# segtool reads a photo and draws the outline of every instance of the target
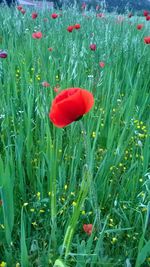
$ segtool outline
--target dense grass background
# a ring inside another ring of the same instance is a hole
[[[62,10],[62,16],[54,20],[50,18],[51,11],[38,10],[38,18],[33,21],[31,17],[32,9],[26,9],[25,16],[13,8],[0,7],[0,48],[8,50],[8,57],[0,60],[0,175],[0,198],[2,202],[0,206],[0,256],[1,266],[55,266],[94,266],[150,266],[150,222],[149,218],[150,210],[150,79],[149,71],[150,56],[150,45],[144,44],[143,38],[149,35],[149,22],[143,18],[135,16],[129,19],[126,14],[122,23],[117,23],[117,16],[108,14],[103,18],[97,18],[95,12],[88,12],[84,17],[77,9]],[[94,94],[95,102],[94,108],[79,122],[75,122],[63,129],[56,129],[49,120],[48,115],[52,100],[56,94],[52,88],[60,86],[61,90],[71,87],[78,87],[85,88]],[[81,29],[69,33],[65,28],[76,23],[81,23]],[[83,230],[83,224],[93,224],[93,231],[89,237]],[[31,34],[35,31],[42,31],[44,38],[37,40],[33,39]],[[96,51],[91,51],[89,47],[91,43],[95,43],[97,47]],[[51,86],[45,89],[42,85],[43,80],[49,82]],[[143,30],[139,31],[135,27],[140,23],[144,24]],[[104,69],[99,66],[100,60],[105,62]],[[53,50],[49,51],[50,46]]]

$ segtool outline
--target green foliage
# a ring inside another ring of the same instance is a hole
[[[0,60],[0,86],[1,90],[0,109],[0,246],[0,261],[7,262],[8,267],[16,266],[17,262],[22,266],[78,266],[123,266],[128,262],[135,266],[150,266],[149,236],[150,164],[150,119],[149,114],[150,104],[149,45],[144,44],[143,38],[149,35],[149,22],[144,18],[135,16],[129,19],[127,15],[123,15],[123,22],[118,21],[118,15],[105,13],[105,18],[97,18],[95,12],[86,10],[86,16],[81,16],[80,12],[76,9],[63,10],[63,15],[54,20],[50,18],[50,13],[46,10],[39,11],[37,20],[32,20],[31,15],[32,10],[27,8],[24,16],[15,9],[1,6],[0,19],[0,48],[8,50],[8,57]],[[56,129],[50,121],[48,116],[52,100],[56,95],[54,87],[65,89],[71,87],[78,87],[85,88],[93,93],[95,100],[94,108],[82,118],[82,127],[79,120],[62,129]],[[81,29],[69,33],[65,28],[76,23],[81,23]],[[93,224],[93,230],[91,236],[83,231],[83,224]],[[38,40],[32,39],[32,33],[38,30],[43,32],[43,38]],[[89,47],[91,43],[95,43],[97,47],[96,51],[91,51]],[[43,81],[49,82],[51,87],[45,88],[41,85]],[[144,24],[143,30],[138,31],[136,27],[140,23]],[[105,62],[104,69],[99,66],[100,60]],[[48,22],[44,21],[47,16]],[[47,50],[51,47],[52,51]]]

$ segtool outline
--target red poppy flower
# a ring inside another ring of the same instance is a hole
[[[51,109],[50,110],[49,117],[53,124],[58,127],[61,128],[66,126],[82,117],[85,114],[90,111],[94,104],[94,98],[91,92],[87,91],[86,89],[76,88],[70,88],[62,91],[56,96],[52,103]]]
[[[82,9],[85,9],[86,7],[86,3],[82,3]]]
[[[68,32],[72,32],[74,28],[74,26],[68,26],[67,29]]]
[[[16,7],[18,8],[17,9],[20,11],[24,8],[20,5]]]
[[[27,12],[23,9],[22,9],[19,11],[23,14],[25,14]]]
[[[42,32],[36,32],[32,34],[32,37],[35,39],[41,39],[43,35],[42,36]]]
[[[93,229],[93,225],[91,224],[84,224],[83,226],[83,230],[89,235],[91,235]]]
[[[51,18],[56,19],[58,16],[58,14],[54,13],[51,15]]]
[[[96,44],[91,44],[90,47],[91,50],[95,51],[96,49]]]
[[[101,8],[100,7],[98,4],[96,7],[96,11],[97,11]]]
[[[144,38],[144,42],[147,44],[150,44],[150,36]]]
[[[105,65],[105,63],[101,61],[100,63],[99,61],[99,65],[102,69]]]
[[[96,17],[104,17],[104,14],[103,13],[100,13],[96,14]]]
[[[138,30],[141,30],[142,29],[144,25],[142,24],[138,24],[137,27]]]
[[[43,83],[42,81],[42,86],[45,87],[49,87],[50,85],[48,82],[44,81]]]
[[[58,93],[60,91],[60,87],[55,87],[53,88],[54,92]]]
[[[0,50],[0,58],[7,58],[7,54],[8,55],[6,51],[2,50]]]
[[[38,15],[36,12],[33,12],[32,15],[32,19],[36,19]]]
[[[52,51],[54,49],[50,47],[50,48],[47,49],[50,51]]]
[[[75,30],[76,28],[77,30],[81,28],[80,24],[75,24],[74,26]]]
[[[145,10],[143,13],[144,17],[145,16],[149,15],[149,11]]]
[[[147,22],[148,21],[150,20],[150,15],[147,15],[146,18]]]

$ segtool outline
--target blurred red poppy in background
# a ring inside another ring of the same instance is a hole
[[[150,15],[147,15],[146,18],[147,22],[148,21],[150,20]]]
[[[96,49],[96,44],[91,44],[90,47],[91,50],[95,51]]]
[[[76,29],[80,29],[81,28],[80,24],[75,24],[74,27]]]
[[[68,32],[72,32],[74,28],[74,26],[68,26],[67,29]]]
[[[16,7],[18,8],[17,9],[20,11],[24,8],[20,5]]]
[[[26,12],[26,10],[22,9],[19,11],[23,14],[27,13]]]
[[[7,54],[8,55],[6,51],[2,50],[0,50],[0,58],[7,58]]]
[[[95,17],[99,17],[103,18],[105,15],[103,13],[99,13],[95,15],[97,16]]]
[[[100,63],[99,61],[99,65],[102,69],[105,65],[105,63],[101,61]]]
[[[41,39],[43,35],[42,36],[42,32],[36,32],[32,34],[32,37],[35,39]]]
[[[83,115],[90,111],[94,104],[94,98],[91,92],[87,91],[86,89],[76,88],[70,88],[62,91],[56,96],[52,103],[51,109],[50,110],[49,117],[53,124],[58,127],[61,128],[66,126],[75,121],[80,119]]]
[[[51,51],[54,49],[51,47],[49,47],[48,50]]]
[[[36,19],[38,15],[36,12],[33,12],[32,15],[32,19]]]
[[[58,16],[58,14],[54,13],[51,15],[51,18],[56,19]]]
[[[137,27],[138,30],[141,30],[142,29],[144,25],[142,24],[138,24]]]
[[[91,235],[93,229],[93,225],[91,224],[84,224],[83,226],[83,230],[89,235]]]
[[[149,11],[145,10],[143,13],[144,16],[147,16],[149,13]]]
[[[97,11],[101,8],[100,7],[98,4],[96,7],[96,11]]]
[[[147,44],[150,44],[150,36],[144,38],[144,42]]]
[[[44,81],[43,83],[42,81],[42,86],[45,87],[49,87],[50,85],[48,82]]]
[[[86,7],[86,3],[82,3],[82,7],[80,8],[85,9]]]

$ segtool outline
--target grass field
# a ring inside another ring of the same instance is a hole
[[[150,22],[145,20],[144,16],[134,16],[128,19],[128,13],[119,18],[113,14],[106,14],[98,18],[95,11],[80,12],[76,9],[55,11],[59,16],[55,19],[51,18],[52,11],[37,10],[38,16],[35,20],[31,16],[33,10],[26,8],[25,14],[14,8],[0,7],[0,50],[6,50],[7,58],[0,58],[0,267],[26,267],[30,266],[46,267],[50,266],[61,267],[72,266],[83,267],[109,266],[144,267],[150,266],[150,70],[150,44],[144,43],[144,37],[150,36]],[[56,128],[49,119],[49,113],[52,101],[61,90],[72,87],[83,88],[93,93],[95,101],[93,108],[80,121],[76,121],[64,128]],[[80,23],[80,28],[69,32],[66,27]],[[32,33],[42,31],[42,39],[33,39]],[[85,229],[85,225],[92,225],[92,229],[89,233]],[[96,44],[96,50],[90,50],[90,44]],[[143,28],[138,31],[137,24],[143,24]],[[42,83],[46,81],[51,85],[46,87]],[[100,66],[100,62],[105,63]]]

